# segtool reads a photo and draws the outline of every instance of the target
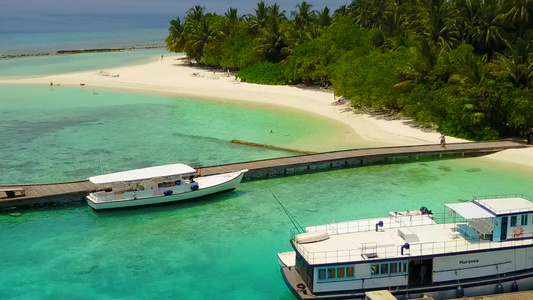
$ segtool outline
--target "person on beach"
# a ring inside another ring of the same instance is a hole
[[[440,143],[441,147],[445,147],[446,143],[445,139],[445,135],[443,134],[441,134],[440,139]]]
[[[164,56],[165,55],[161,54],[160,59],[161,60],[163,60]]]

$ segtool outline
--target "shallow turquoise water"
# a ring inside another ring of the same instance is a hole
[[[155,49],[142,49],[114,52],[90,53],[71,54],[44,56],[26,57],[4,59],[0,59],[0,79],[6,79],[23,78],[83,71],[104,69],[136,64],[147,63],[158,59],[161,54],[165,54],[168,52],[163,48],[157,48]]]
[[[86,205],[24,212],[19,218],[0,214],[0,237],[4,246],[0,248],[0,268],[6,276],[0,276],[0,299],[279,299],[293,299],[279,272],[276,253],[289,250],[289,229],[293,226],[270,192],[268,186],[303,226],[366,217],[375,217],[394,211],[427,206],[435,212],[442,211],[444,203],[455,202],[479,195],[514,193],[533,195],[533,172],[518,174],[509,169],[492,167],[479,159],[463,159],[374,166],[243,183],[235,192],[216,195],[202,200],[158,206],[109,211],[95,212]]]
[[[263,149],[230,143],[233,139],[285,147],[294,140],[314,136],[322,136],[344,130],[344,127],[325,122],[321,122],[304,115],[263,108],[246,107],[173,97],[153,96],[105,91],[97,91],[93,89],[39,86],[0,86],[0,142],[0,154],[0,184],[68,181],[85,179],[93,175],[143,167],[181,162],[195,166],[206,166],[293,155],[293,153]]]

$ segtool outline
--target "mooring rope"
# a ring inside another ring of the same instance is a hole
[[[266,185],[267,187],[284,211],[292,223],[295,228],[301,233],[305,232],[304,228],[300,225],[296,219],[289,211],[281,202],[271,189],[267,183]]]

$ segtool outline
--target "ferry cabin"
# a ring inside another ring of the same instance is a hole
[[[436,223],[430,215],[392,215],[387,218],[361,220],[308,227],[305,233],[294,234],[291,244],[295,251],[295,265],[282,267],[282,274],[288,286],[299,299],[363,299],[366,291],[387,289],[400,299],[408,297],[420,297],[426,294],[437,299],[455,298],[529,289],[533,289],[533,203],[524,196],[476,198],[472,202],[446,205],[447,213],[442,215],[442,222]]]

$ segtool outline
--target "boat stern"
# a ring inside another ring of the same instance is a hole
[[[92,208],[95,209],[97,209],[97,205],[94,199],[94,197],[92,193],[90,194],[85,197],[88,205]]]
[[[297,271],[295,267],[283,267],[280,269],[283,278],[286,284],[289,289],[297,299],[301,300],[306,299],[314,299],[317,297],[312,294],[310,290],[306,285],[300,275]]]

